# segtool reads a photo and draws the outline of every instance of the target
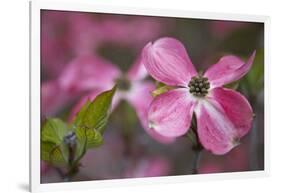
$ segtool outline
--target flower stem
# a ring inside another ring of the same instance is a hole
[[[198,170],[200,161],[201,154],[203,149],[203,147],[200,142],[199,139],[197,132],[197,126],[195,118],[193,116],[192,124],[190,128],[188,134],[187,132],[187,137],[191,140],[192,144],[192,149],[194,152],[193,166],[192,170],[192,174],[198,174]]]
[[[79,169],[79,165],[73,165],[68,171],[65,175],[64,177],[64,181],[67,181],[65,182],[71,181],[72,178],[78,173]]]
[[[79,165],[79,160],[76,160],[75,162],[75,158],[76,144],[74,145],[68,144],[68,153],[69,151],[68,160],[67,169],[68,170],[64,171],[57,167],[55,167],[55,169],[64,182],[68,182],[78,173],[80,164]]]
[[[192,148],[194,152],[194,156],[193,165],[192,174],[198,174],[198,170],[201,156],[202,150],[203,149],[200,145],[200,147],[194,147]]]

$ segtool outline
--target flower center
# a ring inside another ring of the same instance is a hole
[[[125,77],[120,77],[122,78],[118,78],[116,81],[118,88],[119,89],[123,91],[128,91],[130,89],[131,85],[129,80]]]
[[[202,97],[206,96],[210,87],[210,82],[209,84],[208,78],[201,76],[203,75],[199,75],[197,76],[193,76],[188,85],[190,93],[198,97]]]

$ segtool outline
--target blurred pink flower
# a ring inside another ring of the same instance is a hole
[[[213,35],[217,37],[222,38],[241,28],[247,26],[247,23],[245,22],[226,21],[212,21],[208,24],[210,25],[210,29]]]
[[[92,89],[107,89],[111,88],[114,84],[114,80],[120,75],[120,71],[111,63],[104,59],[100,57],[91,55],[81,56],[76,58],[70,62],[60,76],[58,80],[60,87],[65,91],[72,94],[81,93],[94,90]]]
[[[116,43],[120,45],[131,46],[129,47],[139,48],[143,47],[145,43],[159,36],[163,31],[164,25],[167,29],[168,22],[163,22],[158,19],[150,18],[149,17],[145,18],[146,17],[131,19],[131,20],[119,18],[113,19],[108,17],[107,19],[105,18],[101,23],[101,28],[104,40],[104,42],[111,42]]]
[[[60,86],[56,80],[52,81],[43,82],[41,86],[41,112],[43,117],[47,117],[53,115],[67,102],[70,97],[69,95],[62,90]]]
[[[88,90],[95,89],[80,100],[74,107],[70,114],[69,121],[71,121],[83,105],[88,100],[92,100],[96,97],[98,93],[112,87],[116,82],[118,85],[118,89],[113,99],[113,108],[118,105],[119,101],[124,100],[128,101],[135,109],[140,122],[149,135],[160,142],[165,143],[173,142],[172,138],[162,136],[154,131],[148,128],[147,113],[148,108],[152,99],[151,93],[155,88],[152,82],[145,80],[147,73],[143,65],[141,64],[139,59],[137,59],[133,66],[129,70],[127,74],[123,74],[117,67],[104,60],[99,59],[97,63],[93,58],[77,59],[73,64],[69,65],[69,69],[66,70],[61,78],[61,86],[70,90]]]
[[[41,88],[41,112],[44,117],[54,115],[68,103],[90,91],[100,91],[110,89],[114,83],[114,77],[117,78],[120,73],[118,69],[115,69],[114,65],[106,61],[99,57],[91,56],[82,56],[74,59],[68,64],[58,78],[50,81],[46,81],[42,83]],[[104,72],[107,74],[106,76],[100,72]]]
[[[204,148],[215,154],[225,154],[238,144],[238,140],[249,132],[252,125],[253,115],[251,106],[245,97],[236,91],[221,87],[224,85],[234,81],[238,80],[249,71],[253,62],[255,55],[255,51],[250,57],[247,62],[244,62],[236,56],[230,55],[222,57],[217,63],[213,65],[202,75],[197,73],[184,47],[178,40],[171,38],[162,38],[153,43],[148,43],[143,50],[143,63],[152,77],[159,81],[176,88],[156,97],[151,104],[148,113],[149,127],[153,129],[158,133],[164,136],[171,137],[176,137],[184,135],[189,129],[191,122],[193,113],[195,113],[197,120],[197,130],[200,141]]]
[[[97,49],[105,43],[115,43],[119,45],[126,46],[133,48],[139,48],[143,47],[145,43],[152,39],[156,38],[163,30],[164,23],[158,19],[141,17],[143,18],[130,19],[126,18],[125,20],[122,16],[114,16],[106,15],[101,17],[93,14],[85,13],[73,12],[75,13],[68,13],[67,17],[68,21],[68,39],[71,40],[69,44],[72,48],[75,55],[76,56],[94,54],[97,50]],[[165,26],[167,26],[168,22],[165,22]]]
[[[169,22],[147,17],[137,17],[134,19],[130,19],[115,15],[113,16],[79,12],[73,12],[49,10],[43,10],[41,18],[41,62],[44,74],[43,75],[48,79],[56,79],[73,58],[82,56],[95,54],[100,47],[106,43],[111,43],[136,49],[143,47],[146,42],[159,36],[163,31],[163,27],[167,26]]]
[[[161,157],[146,157],[148,158],[143,158],[137,161],[138,162],[134,164],[130,167],[129,167],[125,173],[125,177],[128,178],[150,177],[165,176],[169,175],[171,168],[171,166],[168,160]]]
[[[97,17],[92,17],[92,15],[88,13],[74,12],[68,14],[69,26],[69,40],[71,40],[71,44],[73,51],[77,57],[78,56],[89,55],[95,53],[95,52],[100,44],[104,41],[104,36],[102,32],[102,27]]]
[[[69,23],[68,17],[68,12],[47,10],[43,10],[41,16],[41,56],[41,62],[44,74],[49,79],[56,79],[59,75],[63,69],[66,64],[71,60],[72,56],[72,50],[70,38],[68,25]]]

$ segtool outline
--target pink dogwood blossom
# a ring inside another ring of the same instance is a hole
[[[252,125],[253,113],[251,106],[245,97],[235,90],[224,88],[223,85],[227,84],[240,79],[249,71],[253,62],[255,55],[255,51],[246,62],[233,55],[228,55],[221,58],[217,63],[213,65],[202,75],[196,71],[184,47],[178,40],[171,38],[162,38],[152,43],[148,43],[143,50],[142,61],[150,75],[157,80],[176,88],[156,97],[150,105],[148,113],[149,127],[156,132],[167,137],[176,137],[184,135],[189,130],[193,114],[194,112],[197,120],[197,131],[199,139],[204,148],[215,154],[225,154],[238,144],[239,139],[248,133]]]
[[[173,141],[173,139],[169,137],[165,137],[148,128],[147,114],[148,108],[153,98],[152,99],[151,93],[155,88],[151,81],[145,80],[147,73],[145,67],[141,64],[138,58],[126,74],[124,74],[114,65],[104,59],[98,59],[100,66],[95,63],[93,57],[84,57],[78,61],[80,62],[75,62],[66,70],[61,78],[61,83],[63,88],[68,88],[69,90],[92,91],[85,96],[74,106],[69,119],[71,121],[87,100],[93,100],[99,93],[112,87],[116,82],[118,85],[118,89],[113,99],[113,108],[116,107],[121,100],[126,100],[134,107],[141,124],[150,136],[160,142],[167,143]]]
[[[53,116],[64,107],[67,103],[71,103],[74,100],[87,92],[95,90],[108,89],[112,88],[114,82],[99,72],[106,71],[108,76],[112,77],[116,77],[120,71],[114,71],[113,64],[106,61],[99,57],[84,55],[86,56],[81,56],[74,59],[66,65],[63,72],[56,79],[44,81],[41,85],[41,111],[43,117]]]
[[[120,73],[119,69],[115,68],[114,64],[98,56],[90,55],[85,55],[76,58],[69,63],[62,73],[58,79],[59,84],[62,89],[67,93],[74,94],[92,91],[95,89],[111,89],[114,84],[114,80],[118,77]]]

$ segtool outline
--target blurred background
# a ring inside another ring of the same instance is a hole
[[[93,98],[100,92],[111,87],[117,82],[123,80],[119,92],[120,96],[126,90],[126,86],[135,81],[131,78],[125,82],[122,74],[129,74],[137,62],[142,49],[148,42],[167,36],[176,38],[184,44],[193,63],[198,71],[203,71],[216,62],[222,55],[233,54],[245,59],[256,49],[257,53],[252,69],[243,79],[228,86],[237,90],[247,97],[254,110],[255,116],[253,127],[248,135],[241,140],[241,144],[225,155],[218,156],[204,150],[200,160],[198,174],[209,173],[264,170],[264,44],[264,27],[262,23],[237,22],[179,18],[173,18],[91,13],[41,10],[41,116],[42,124],[47,117],[58,117],[66,121],[70,121],[86,98]],[[82,160],[82,165],[78,174],[73,180],[77,181],[143,177],[150,176],[186,175],[192,173],[194,154],[191,147],[191,143],[185,136],[172,142],[159,139],[146,131],[140,118],[140,112],[137,106],[129,100],[124,100],[120,97],[119,101],[113,104],[114,108],[104,134],[104,144],[96,149],[90,150]],[[46,163],[41,161],[41,183],[63,182],[55,169]],[[155,83],[150,77],[142,77],[143,81]],[[150,103],[144,97],[143,103]]]

